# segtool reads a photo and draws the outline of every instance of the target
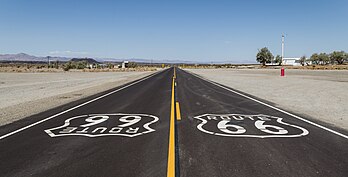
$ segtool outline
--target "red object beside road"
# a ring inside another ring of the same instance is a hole
[[[281,68],[281,76],[284,76],[285,74],[285,69],[283,68]]]

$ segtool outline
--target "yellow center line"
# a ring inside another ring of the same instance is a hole
[[[177,120],[181,120],[181,116],[179,103],[180,102],[176,102],[176,116]]]
[[[175,114],[174,116],[175,103],[174,88],[175,78],[173,77],[172,81],[171,106],[170,123],[169,142],[168,154],[167,173],[167,177],[175,177]]]
[[[174,67],[174,79],[176,79],[176,69]]]

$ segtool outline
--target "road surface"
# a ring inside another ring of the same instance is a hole
[[[0,127],[0,176],[75,176],[158,177],[172,176],[195,177],[270,176],[348,176],[348,141],[347,132],[305,118],[278,108],[271,104],[197,76],[177,68],[170,68],[133,82],[99,94],[35,115],[14,123]]]

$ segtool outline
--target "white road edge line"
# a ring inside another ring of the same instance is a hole
[[[238,92],[230,89],[222,85],[216,83],[207,79],[202,77],[202,76],[196,74],[189,71],[186,71],[197,77],[206,81],[212,84],[227,90],[241,96],[266,106],[283,113],[293,117],[297,119],[301,120],[314,126],[318,127],[335,134],[344,138],[348,139],[348,136],[338,132],[331,129],[318,124],[303,118],[293,114],[281,109],[268,104],[253,98]]]
[[[145,77],[137,81],[120,88],[111,92],[110,92],[98,97],[83,103],[71,108],[56,114],[46,118],[39,121],[26,126],[11,132],[4,135],[0,136],[0,140],[10,136],[27,129],[39,124],[66,113],[83,106],[98,100],[105,97],[122,90],[138,83],[154,76],[166,70],[161,70],[163,71],[158,71],[158,72]]]

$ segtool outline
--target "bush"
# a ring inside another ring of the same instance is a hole
[[[128,68],[136,68],[137,66],[138,65],[134,62],[129,62],[128,64]]]
[[[76,68],[78,69],[82,69],[86,68],[87,64],[86,62],[78,62]]]
[[[74,67],[71,62],[69,62],[63,65],[63,70],[65,71],[69,71],[69,70],[74,68]]]

